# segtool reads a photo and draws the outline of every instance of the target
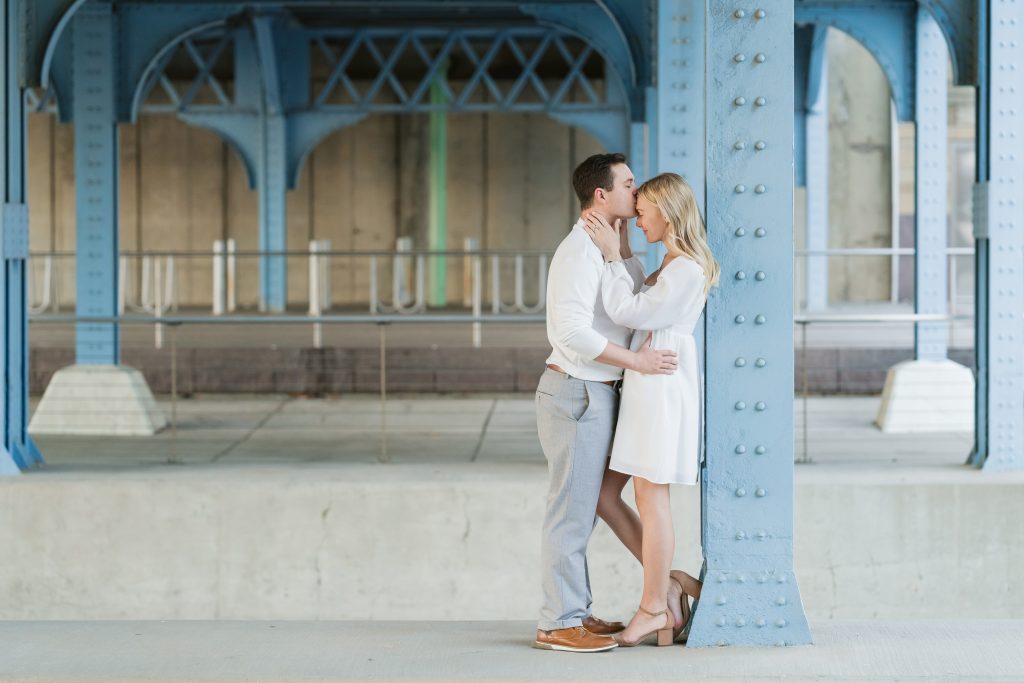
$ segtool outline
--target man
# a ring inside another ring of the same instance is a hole
[[[549,468],[550,483],[542,535],[542,568],[543,602],[534,646],[543,649],[579,652],[599,652],[617,647],[611,635],[624,629],[622,623],[608,623],[593,616],[586,556],[587,545],[597,518],[597,502],[612,442],[623,367],[647,374],[671,374],[677,365],[674,352],[652,350],[647,343],[635,353],[627,349],[631,331],[610,321],[601,302],[600,281],[605,259],[583,227],[583,214],[598,213],[619,229],[623,255],[638,292],[644,272],[629,250],[626,222],[635,215],[635,181],[623,154],[598,154],[588,158],[574,170],[573,185],[581,206],[581,217],[555,252],[549,269],[547,300],[547,332],[552,351],[537,389],[536,404],[539,437]]]

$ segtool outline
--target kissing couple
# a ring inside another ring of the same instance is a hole
[[[550,264],[546,302],[546,330],[552,350],[537,388],[535,402],[539,439],[548,464],[550,480],[542,533],[542,605],[534,647],[573,652],[601,652],[655,638],[660,646],[683,640],[691,612],[690,599],[699,597],[702,583],[683,571],[670,568],[675,548],[669,484],[695,485],[699,479],[702,393],[694,329],[706,303],[709,288],[717,283],[720,270],[707,244],[705,228],[692,189],[681,176],[667,172],[637,186],[623,154],[597,154],[586,159],[574,171],[572,180],[582,215],[558,247]],[[643,584],[638,610],[627,624],[605,621],[594,616],[586,556],[588,542],[599,516],[643,566]],[[648,275],[629,247],[627,221],[634,217],[649,244],[662,243],[667,251],[659,268]],[[622,490],[632,477],[637,512],[622,499]]]

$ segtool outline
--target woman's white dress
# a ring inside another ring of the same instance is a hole
[[[630,348],[635,351],[643,344],[649,333],[653,332],[652,349],[675,350],[678,354],[678,370],[672,375],[644,375],[627,369],[624,374],[619,413],[610,462],[610,469],[658,483],[696,484],[698,479],[701,440],[702,402],[699,364],[693,332],[706,303],[705,276],[702,268],[686,257],[678,256],[663,267],[655,284],[642,286],[634,295],[634,281],[621,261],[608,263],[602,276],[601,290],[604,308],[614,323],[635,329]]]

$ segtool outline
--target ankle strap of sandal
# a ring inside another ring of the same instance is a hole
[[[650,616],[654,617],[662,615],[668,612],[668,608],[662,610],[658,612],[652,612],[646,609],[639,605],[638,610]]]

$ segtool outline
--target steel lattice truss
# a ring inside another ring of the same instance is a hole
[[[525,27],[498,29],[479,28],[465,29],[412,28],[310,29],[302,32],[309,48],[308,97],[288,108],[294,111],[391,113],[504,111],[560,113],[624,111],[624,99],[606,90],[606,64],[593,48],[581,40],[557,29]],[[181,39],[146,71],[139,99],[142,111],[172,113],[233,109],[243,106],[235,99],[232,82],[222,74],[239,74],[234,43],[244,36],[243,30],[215,29]]]

